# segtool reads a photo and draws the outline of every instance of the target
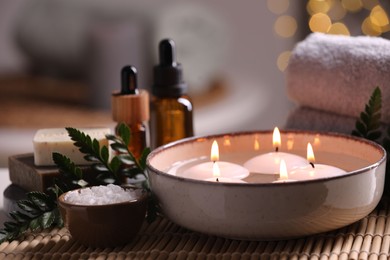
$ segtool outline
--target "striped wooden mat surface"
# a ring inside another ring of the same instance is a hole
[[[150,224],[145,223],[136,239],[125,246],[115,248],[97,249],[85,247],[73,240],[66,229],[54,229],[36,234],[30,234],[20,241],[7,242],[0,244],[0,259],[112,259],[384,259],[390,259],[390,211],[389,203],[382,203],[371,214],[360,221],[341,229],[330,232],[303,238],[279,241],[241,241],[205,235],[187,230],[176,225],[164,218],[160,218],[156,221]]]

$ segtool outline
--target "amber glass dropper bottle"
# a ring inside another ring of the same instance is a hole
[[[150,115],[149,114],[149,95],[147,91],[138,89],[137,84],[137,71],[135,67],[127,65],[121,69],[121,88],[120,92],[114,92],[112,96],[112,112],[114,121],[119,122],[115,129],[116,134],[118,134],[118,128],[120,123],[125,123],[131,129],[131,136],[128,148],[138,160],[139,159],[144,149],[149,146],[149,134],[148,123]]]
[[[193,136],[193,115],[192,117],[193,106],[191,100],[186,94],[187,90],[187,86],[183,79],[183,72],[181,64],[176,62],[175,44],[173,40],[169,39],[163,39],[159,45],[159,64],[154,67],[154,83],[152,88],[153,96],[153,118],[154,146],[156,147],[187,137]]]

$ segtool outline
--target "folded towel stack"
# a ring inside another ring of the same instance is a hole
[[[286,75],[287,93],[291,100],[295,101],[299,106],[288,118],[286,127],[292,129],[301,129],[331,131],[347,133],[351,133],[356,121],[376,86],[379,86],[382,92],[382,122],[386,124],[390,123],[390,41],[382,38],[363,36],[354,37],[313,33],[304,40],[296,45],[291,55]]]

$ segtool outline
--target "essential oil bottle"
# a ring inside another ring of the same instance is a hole
[[[187,90],[187,86],[183,79],[183,72],[181,64],[176,61],[175,44],[173,40],[169,39],[164,39],[159,44],[159,64],[154,67],[154,82],[152,88],[152,92],[154,96],[152,104],[153,108],[153,120],[154,146],[156,147],[184,138],[193,136],[193,106],[191,100],[186,94]]]
[[[116,134],[118,135],[118,128],[120,123],[124,123],[131,129],[131,136],[128,148],[138,160],[139,159],[144,149],[149,146],[149,133],[148,122],[150,117],[149,108],[149,93],[145,90],[138,89],[137,84],[137,69],[133,66],[127,65],[121,69],[121,91],[112,93],[112,112],[114,121],[118,123],[115,129]]]

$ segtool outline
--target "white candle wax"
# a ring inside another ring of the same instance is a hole
[[[286,163],[284,159],[282,159],[280,163],[280,167],[279,176],[278,180],[274,181],[274,183],[282,183],[289,182],[293,182],[296,180],[290,179],[289,179],[287,167]]]
[[[347,172],[339,168],[333,166],[322,164],[314,164],[314,169],[311,164],[307,165],[308,166],[298,168],[290,172],[289,171],[289,176],[294,179],[297,180],[308,180],[321,178],[325,178],[343,175]]]
[[[308,180],[312,179],[325,178],[342,175],[346,173],[347,172],[341,169],[330,165],[320,164],[314,164],[315,159],[314,152],[312,146],[309,141],[307,145],[307,159],[310,164],[308,162],[307,165],[293,170],[289,173],[292,178],[298,180]]]
[[[257,156],[251,159],[244,163],[244,167],[248,169],[251,173],[266,174],[278,174],[280,169],[280,164],[283,159],[287,166],[287,172],[288,172],[295,168],[307,165],[307,161],[302,157],[293,154],[281,152],[277,151],[281,145],[281,137],[279,129],[275,126],[273,133],[272,143],[275,149],[275,152],[268,153]]]
[[[302,167],[307,165],[307,160],[303,157],[288,153],[280,152],[273,152],[270,153],[259,155],[251,159],[244,163],[244,167],[248,169],[251,173],[272,174],[278,174],[280,169],[280,163],[282,159],[286,162],[287,167],[287,171],[289,172],[296,168]]]
[[[180,175],[186,178],[189,178],[201,180],[205,180],[211,178],[215,178],[213,171],[214,162],[204,162],[206,163],[201,163],[194,166],[184,171]],[[236,180],[245,178],[249,175],[249,171],[245,168],[237,164],[221,161],[215,163],[217,163],[219,167],[220,172],[220,176],[224,178],[236,179]]]

